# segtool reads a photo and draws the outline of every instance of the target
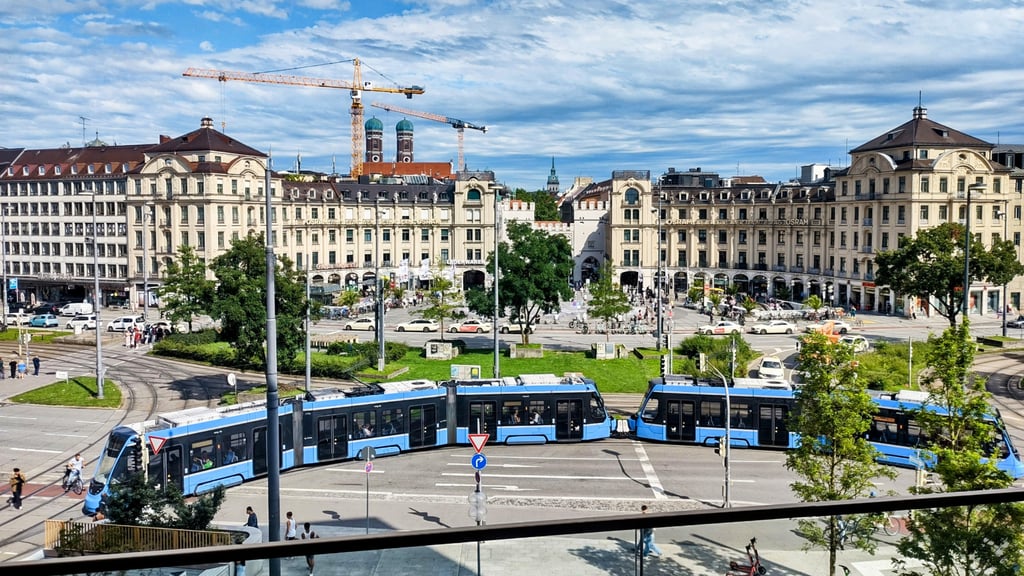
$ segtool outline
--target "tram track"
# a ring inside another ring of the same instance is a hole
[[[222,370],[214,368],[145,355],[142,351],[119,349],[117,344],[111,343],[106,348],[105,367],[106,379],[117,383],[122,393],[122,404],[118,409],[121,414],[104,425],[106,432],[120,425],[153,419],[159,412],[216,404],[227,387]],[[47,468],[32,470],[30,481],[33,490],[24,495],[23,507],[18,515],[0,521],[0,533],[9,532],[12,536],[0,539],[0,549],[20,548],[38,549],[45,524],[37,521],[28,522],[24,519],[42,516],[53,518],[81,517],[82,500],[76,498],[67,501],[66,505],[54,507],[65,495],[61,486],[64,468],[71,455],[77,452],[94,458],[107,442],[107,435],[103,433],[63,455]],[[46,377],[57,371],[67,371],[70,375],[95,373],[95,351],[88,346],[40,344],[30,348],[28,352],[39,357]],[[17,560],[17,556],[2,561]]]

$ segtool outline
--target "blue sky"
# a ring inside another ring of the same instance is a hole
[[[773,182],[792,178],[803,164],[847,165],[846,151],[908,120],[921,92],[931,119],[991,142],[1024,143],[1024,25],[1024,0],[729,1],[562,0],[304,0],[292,3],[270,0],[8,0],[0,16],[0,45],[6,65],[0,88],[0,147],[53,147],[97,136],[109,143],[156,142],[160,134],[179,135],[198,127],[203,115],[246,144],[274,153],[276,169],[289,169],[300,152],[305,169],[330,171],[333,158],[345,173],[350,159],[349,101],[347,91],[234,83],[181,77],[188,66],[254,72],[293,68],[361,58],[365,79],[380,85],[422,85],[427,92],[409,101],[399,95],[367,93],[364,99],[455,117],[490,128],[488,132],[466,131],[465,146],[468,168],[493,170],[499,180],[515,188],[542,189],[553,157],[564,190],[577,175],[606,180],[613,170],[644,169],[657,173],[699,167],[725,175],[758,174]],[[415,118],[415,158],[424,161],[456,160],[456,131],[444,124]],[[290,73],[351,80],[352,64],[343,62]],[[403,115],[366,107],[385,123],[385,157],[395,156],[394,127]]]

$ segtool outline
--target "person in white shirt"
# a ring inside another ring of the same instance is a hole
[[[296,523],[293,517],[293,513],[289,510],[286,514],[285,536],[286,540],[297,540],[297,532]]]
[[[78,453],[67,463],[64,478],[64,485],[67,486],[72,483],[73,483],[76,478],[81,478],[81,474],[84,467],[84,460],[80,453]],[[69,488],[65,488],[65,492],[67,492]]]

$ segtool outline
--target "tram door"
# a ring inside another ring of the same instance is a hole
[[[427,404],[410,407],[410,417],[409,444],[410,448],[427,447],[436,445],[437,441],[437,425],[436,406]]]
[[[487,433],[491,434],[493,439],[497,439],[495,435],[497,426],[496,401],[475,401],[470,403],[470,418],[468,424],[468,430],[470,434],[481,433]]]
[[[561,399],[556,401],[556,414],[555,418],[556,430],[556,440],[582,440],[583,408],[582,400],[576,399]]]
[[[347,440],[347,415],[334,415],[317,418],[317,462],[323,462],[335,459],[340,459],[348,457]]]
[[[183,484],[184,467],[182,457],[182,448],[179,444],[167,447],[158,455],[151,455],[148,470],[149,477],[148,478],[149,483],[154,485],[159,484],[163,486],[165,478],[167,485],[173,485],[182,490]]]
[[[691,401],[671,400],[667,402],[666,425],[666,440],[671,441],[692,442],[696,440],[695,402]]]
[[[758,442],[759,446],[768,447],[768,446],[789,447],[789,433],[786,424],[786,419],[788,415],[788,406],[781,404],[760,404],[759,411]]]

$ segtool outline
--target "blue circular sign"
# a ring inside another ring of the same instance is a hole
[[[485,468],[487,464],[487,458],[482,454],[475,454],[471,459],[471,464],[473,468],[477,470],[481,470]]]

